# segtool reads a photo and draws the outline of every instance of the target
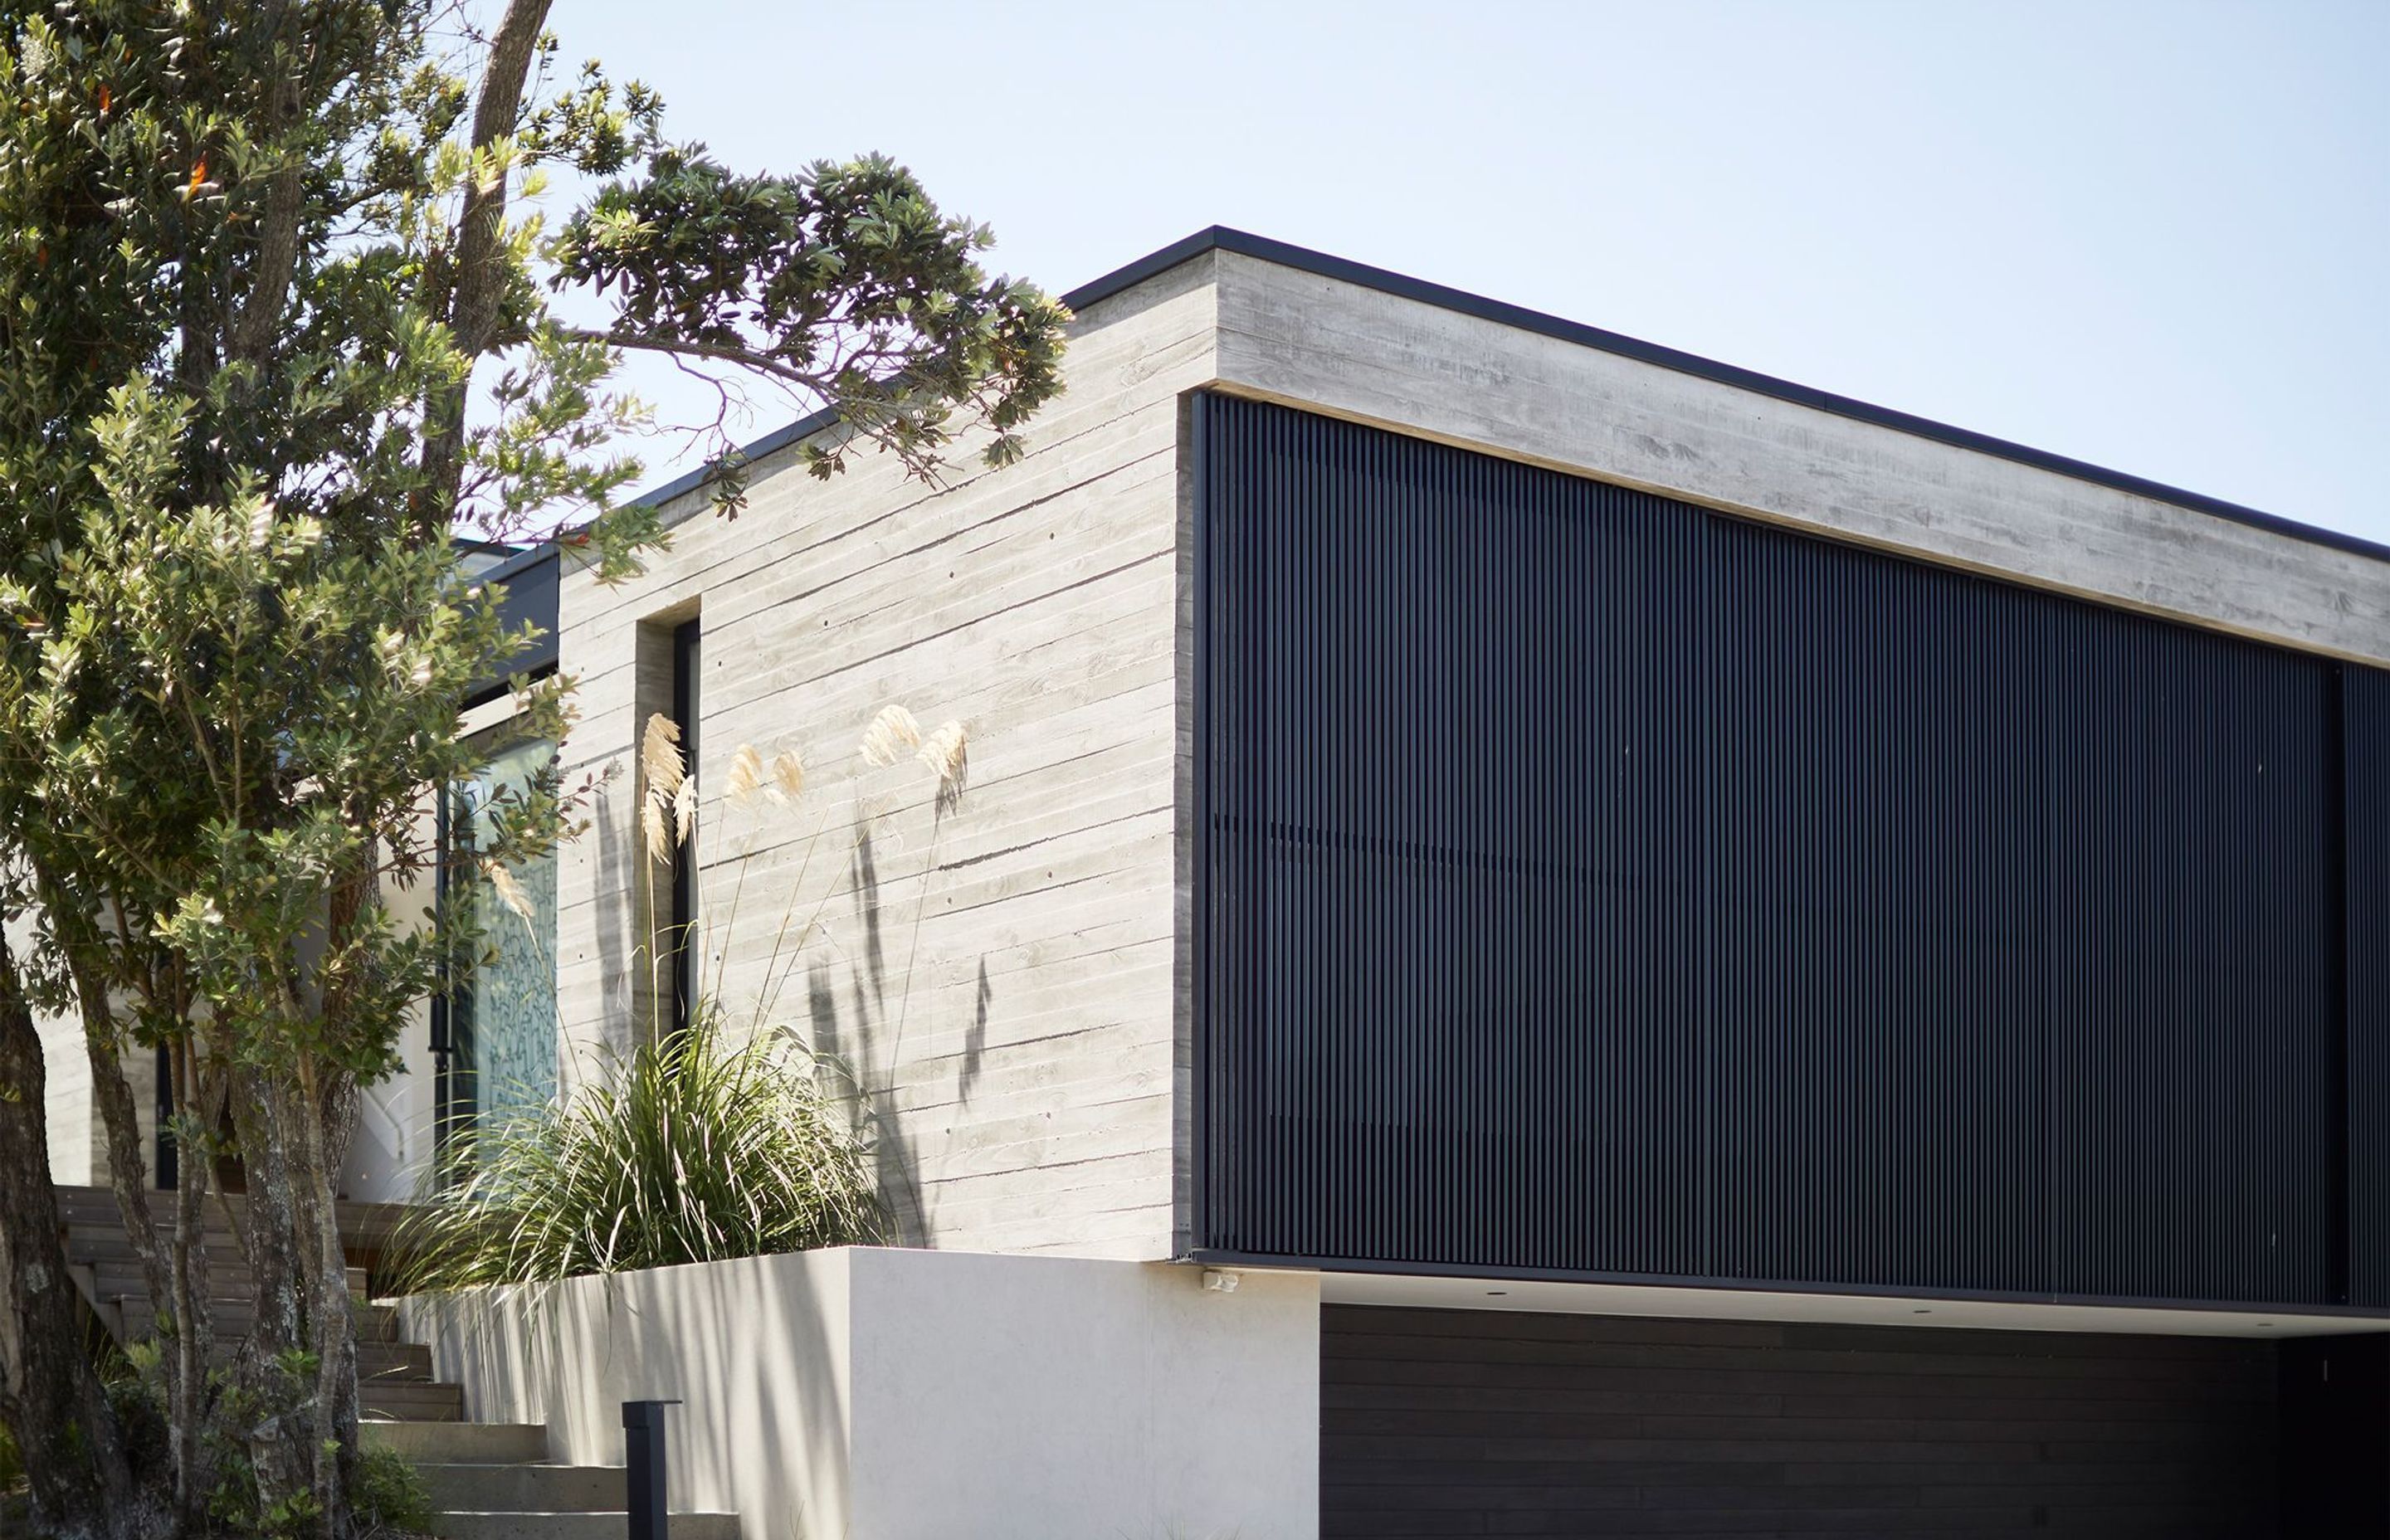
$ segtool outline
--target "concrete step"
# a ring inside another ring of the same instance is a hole
[[[414,1343],[379,1343],[360,1342],[358,1346],[358,1373],[361,1380],[380,1382],[412,1380],[429,1381],[431,1375],[431,1354],[428,1345]]]
[[[406,1212],[405,1205],[342,1200],[336,1202],[336,1214],[344,1241],[352,1247],[371,1250],[383,1246]],[[104,1187],[58,1187],[54,1190],[61,1217],[70,1224],[81,1223],[114,1226],[121,1225],[121,1214],[112,1190]],[[246,1218],[246,1198],[238,1193],[210,1196],[199,1210],[203,1224],[219,1230]],[[177,1195],[155,1190],[146,1193],[153,1217],[171,1226]]]
[[[97,1297],[111,1303],[148,1299],[148,1285],[138,1261],[128,1258],[108,1258],[83,1264],[92,1266]],[[232,1303],[254,1301],[256,1290],[247,1266],[211,1266],[208,1283],[211,1298]],[[369,1293],[366,1271],[359,1266],[347,1268],[349,1289],[354,1296],[363,1297]]]
[[[548,1453],[545,1425],[492,1423],[366,1421],[362,1426],[363,1438],[367,1444],[394,1451],[417,1463],[453,1466],[545,1462]]]
[[[433,1421],[460,1423],[463,1419],[463,1400],[461,1385],[425,1380],[366,1380],[359,1385],[361,1416],[407,1422]]]
[[[430,1532],[443,1540],[622,1540],[628,1529],[625,1510],[609,1512],[517,1512],[452,1511],[434,1514]],[[739,1518],[731,1513],[674,1513],[669,1518],[671,1540],[741,1540]]]
[[[139,1251],[131,1238],[116,1225],[71,1223],[66,1229],[65,1249],[70,1262],[92,1264],[103,1261],[138,1261]],[[212,1266],[246,1266],[246,1252],[240,1242],[227,1231],[211,1230],[204,1235],[199,1250],[204,1251]],[[171,1236],[161,1236],[161,1242],[171,1242]]]
[[[508,1465],[418,1463],[436,1509],[452,1511],[622,1512],[627,1502],[623,1468],[520,1463]]]
[[[424,1344],[367,1341],[358,1341],[357,1369],[360,1379],[382,1382],[429,1381],[432,1376],[430,1348]],[[220,1366],[232,1364],[246,1338],[246,1331],[230,1329],[221,1318],[217,1319],[212,1361]],[[144,1320],[136,1327],[128,1322],[127,1340],[137,1342],[148,1335],[149,1321]]]
[[[360,1343],[394,1343],[399,1336],[397,1309],[391,1305],[357,1303],[353,1312]],[[215,1330],[220,1336],[245,1337],[254,1323],[254,1302],[245,1299],[213,1301],[211,1314]],[[136,1340],[153,1333],[156,1312],[145,1297],[125,1300],[121,1306],[128,1336]]]

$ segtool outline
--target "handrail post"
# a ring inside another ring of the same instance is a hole
[[[622,1403],[623,1425],[625,1431],[627,1525],[628,1540],[668,1540],[668,1479],[667,1444],[663,1408],[682,1404],[676,1400],[645,1400]]]

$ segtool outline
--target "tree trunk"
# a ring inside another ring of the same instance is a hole
[[[249,1175],[247,1242],[257,1298],[256,1325],[239,1357],[241,1386],[262,1414],[251,1424],[249,1444],[263,1505],[291,1509],[303,1503],[316,1514],[313,1534],[340,1540],[354,1532],[347,1496],[359,1459],[357,1367],[353,1316],[338,1224],[326,1113],[338,1111],[340,1086],[330,1087],[333,1107],[326,1108],[320,1092],[285,1072],[244,1070],[231,1101]],[[287,1367],[294,1352],[313,1355],[313,1372],[294,1376]]]
[[[353,1311],[336,1207],[337,1162],[327,1130],[328,1098],[338,1101],[338,1087],[315,1085],[310,1075],[294,1099],[293,1180],[302,1265],[311,1265],[312,1327],[318,1357],[316,1392],[314,1401],[316,1492],[329,1534],[346,1534],[352,1526],[347,1499],[359,1461],[357,1366]]]
[[[178,1162],[172,1249],[173,1301],[179,1328],[174,1351],[178,1372],[169,1382],[169,1418],[176,1501],[186,1529],[197,1530],[216,1479],[216,1465],[204,1432],[214,1405],[209,1380],[215,1339],[208,1253],[204,1246],[206,1201],[212,1183],[213,1162],[202,1143],[185,1136],[177,1144],[187,1152]],[[216,1077],[198,1072],[198,1046],[187,1038],[170,1045],[175,1107],[189,1114],[190,1126],[214,1128],[222,1116]]]
[[[125,1234],[136,1251],[161,1332],[160,1371],[168,1431],[174,1507],[186,1528],[198,1528],[214,1481],[203,1434],[214,1335],[206,1256],[191,1185],[207,1174],[197,1152],[182,1162],[173,1226],[161,1226],[150,1203],[148,1161],[141,1144],[134,1093],[123,1073],[124,1039],[119,1026],[110,976],[111,948],[97,926],[81,919],[79,907],[59,884],[45,881],[41,891],[68,961],[83,1019],[94,1102],[107,1138],[109,1180]],[[171,1046],[177,1076],[175,1104],[190,1105],[180,1083],[190,1047],[186,1040]]]
[[[300,1251],[300,1235],[290,1200],[292,1190],[287,1124],[274,1076],[256,1067],[238,1071],[230,1100],[241,1155],[248,1174],[245,1243],[255,1299],[253,1326],[238,1356],[237,1376],[260,1504],[265,1511],[295,1512],[315,1499],[314,1380],[289,1373],[291,1356],[313,1350],[307,1328],[307,1271]]]
[[[15,1439],[29,1482],[35,1522],[43,1532],[81,1540],[123,1540],[165,1533],[166,1517],[153,1495],[137,1489],[112,1411],[106,1401],[86,1348],[85,1316],[68,1269],[46,1150],[45,1077],[41,1044],[5,938],[0,938],[0,1417]]]

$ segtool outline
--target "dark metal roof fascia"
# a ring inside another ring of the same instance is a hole
[[[474,582],[504,584],[507,580],[544,562],[559,559],[559,547],[552,542],[544,542],[517,552],[495,566],[472,576]]]

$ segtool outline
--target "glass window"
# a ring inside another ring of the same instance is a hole
[[[452,787],[446,818],[454,880],[472,884],[474,910],[482,917],[484,952],[481,964],[449,997],[447,1083],[442,1093],[443,1119],[450,1128],[482,1124],[549,1101],[558,1085],[559,1023],[556,998],[557,864],[554,853],[507,867],[515,892],[506,895],[482,868],[474,852],[492,841],[491,810],[501,799],[518,797],[554,758],[557,745],[546,739],[520,739],[496,752],[481,775]]]

